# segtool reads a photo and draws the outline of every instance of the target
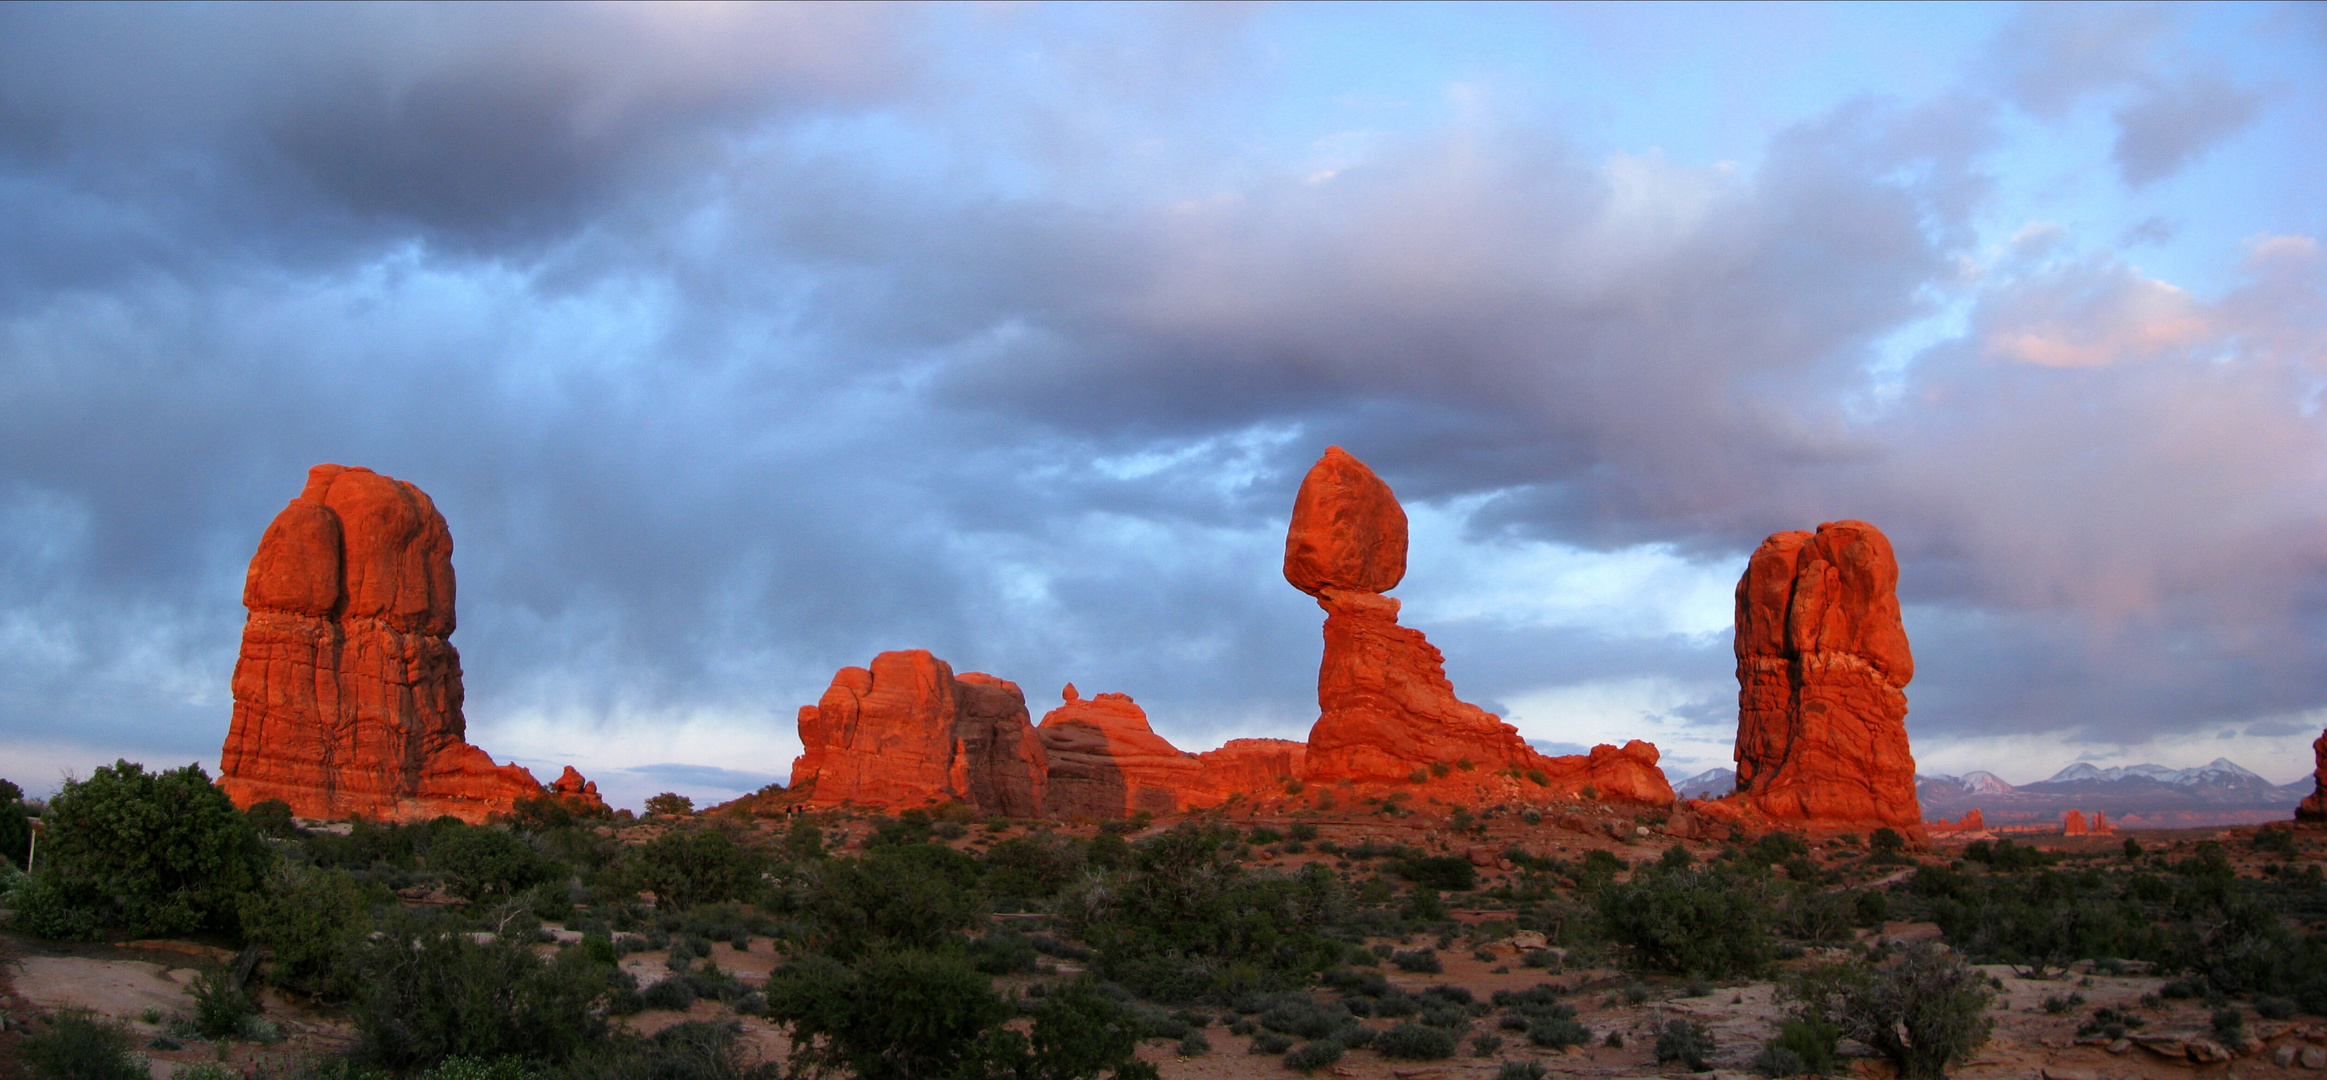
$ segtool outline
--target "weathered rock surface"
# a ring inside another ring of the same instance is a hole
[[[1117,819],[1142,810],[1157,814],[1171,813],[1211,801],[1212,790],[1201,762],[1153,732],[1143,709],[1127,694],[1103,693],[1085,700],[1070,683],[1063,692],[1063,704],[1045,714],[1037,730],[1049,762],[1049,805],[1054,816]]]
[[[1943,819],[1926,823],[1926,828],[1929,832],[1940,833],[1965,833],[1986,832],[1983,812],[1977,808],[1973,808],[1963,815],[1961,819],[1953,821]]]
[[[2114,826],[2109,823],[2104,813],[2097,811],[2092,814],[2089,819],[2078,809],[2070,809],[2063,814],[2063,836],[2112,835],[2115,831]]]
[[[1905,720],[1913,664],[1896,597],[1897,565],[1887,537],[1865,522],[1843,521],[1821,524],[1817,531],[1772,534],[1755,552],[1736,589],[1734,644],[1740,688],[1736,807],[1778,822],[1890,826],[1917,836],[1923,832]]]
[[[279,798],[303,817],[427,820],[444,814],[479,822],[543,791],[531,774],[516,765],[499,765],[466,741],[460,663],[449,636],[455,628],[452,542],[444,519],[419,488],[364,469],[325,464],[310,469],[305,489],[269,525],[247,572],[244,602],[249,612],[232,684],[233,715],[221,758],[221,787],[241,807]]]
[[[1498,717],[1458,698],[1444,672],[1443,655],[1418,631],[1398,625],[1399,601],[1379,594],[1402,579],[1406,552],[1406,518],[1390,488],[1354,457],[1333,446],[1308,473],[1297,497],[1287,539],[1284,572],[1289,583],[1315,597],[1327,614],[1319,682],[1320,717],[1311,731],[1304,765],[1307,778],[1356,786],[1448,782],[1448,796],[1468,802],[1484,796],[1482,778],[1525,779],[1536,787],[1501,794],[1571,796],[1589,791],[1597,797],[1670,804],[1671,786],[1655,765],[1657,751],[1646,743],[1598,747],[1589,755],[1554,758],[1540,754]]]
[[[606,813],[608,809],[594,782],[586,780],[573,766],[567,765],[560,776],[546,787],[548,794],[558,799],[572,811],[588,814]]]
[[[855,805],[898,809],[960,800],[986,812],[1029,818],[1044,813],[1046,763],[1041,742],[1032,731],[1021,690],[1013,683],[976,672],[955,676],[949,664],[924,650],[882,652],[868,668],[841,668],[817,705],[801,708],[798,721],[804,752],[793,764],[791,785],[795,798],[815,806]]]
[[[2327,822],[2327,732],[2323,732],[2320,738],[2314,741],[2313,746],[2315,758],[2314,791],[2300,802],[2295,813],[2296,820],[2310,822]]]
[[[1284,573],[1288,581],[1303,592],[1322,597],[1326,589],[1375,593],[1389,592],[1403,578],[1407,549],[1407,519],[1389,486],[1363,464],[1338,446],[1329,447],[1305,477],[1297,496],[1286,540]]]
[[[1236,795],[1258,796],[1283,794],[1287,780],[1296,780],[1304,774],[1307,743],[1289,740],[1264,738],[1231,739],[1218,749],[1196,754],[1209,795],[1215,801],[1224,801]]]

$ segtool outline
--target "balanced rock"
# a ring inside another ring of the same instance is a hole
[[[2313,744],[2315,758],[2314,791],[2300,802],[2295,813],[2296,820],[2310,822],[2327,822],[2327,731],[2320,736]]]
[[[1913,664],[1896,597],[1897,564],[1887,537],[1864,521],[1822,523],[1815,533],[1796,531],[1773,534],[1754,552],[1736,590],[1734,647],[1740,686],[1736,805],[1775,822],[1890,826],[1919,837],[1923,832],[1905,720]]]
[[[1126,693],[1104,693],[1085,699],[1069,684],[1062,693],[1063,704],[1047,713],[1036,730],[1049,763],[1049,808],[1055,816],[1116,819],[1144,810],[1154,814],[1172,813],[1211,801],[1212,787],[1207,781],[1202,763],[1152,731],[1144,710]]]
[[[958,800],[987,813],[1029,818],[1044,813],[1046,764],[1041,742],[1033,733],[1021,690],[1013,683],[974,671],[957,677],[948,664],[923,649],[879,653],[868,668],[841,668],[817,705],[800,708],[798,722],[804,753],[793,763],[791,789],[797,799],[814,806],[856,805],[896,810]]]
[[[1284,571],[1287,581],[1315,598],[1327,614],[1318,692],[1320,717],[1311,730],[1304,762],[1307,778],[1356,786],[1444,782],[1443,802],[1582,795],[1669,805],[1673,797],[1652,745],[1636,741],[1623,748],[1602,745],[1590,754],[1555,758],[1539,754],[1501,718],[1459,698],[1445,675],[1443,656],[1419,631],[1398,625],[1399,601],[1380,594],[1403,578],[1407,543],[1407,520],[1390,487],[1354,457],[1333,446],[1308,473],[1299,491],[1287,537]]]
[[[449,815],[474,823],[511,810],[515,801],[544,791],[531,774],[517,765],[499,765],[466,741],[461,668],[449,636],[455,629],[452,542],[445,520],[419,488],[364,469],[327,464],[311,468],[305,488],[270,524],[248,569],[244,600],[249,613],[232,682],[233,714],[221,759],[221,786],[239,807],[279,798],[301,817],[414,821]]]

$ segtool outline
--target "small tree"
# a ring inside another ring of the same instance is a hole
[[[1010,1016],[1010,1009],[960,951],[879,952],[848,965],[824,955],[812,955],[774,974],[767,983],[768,1016],[789,1028],[792,1041],[792,1075],[817,1075],[840,1068],[863,1080],[907,1080],[951,1074],[969,1060],[981,1036]]]
[[[671,792],[664,792],[649,798],[644,805],[648,814],[660,816],[683,817],[693,813],[693,804],[691,798]]]
[[[574,947],[545,960],[527,944],[495,938],[480,943],[462,928],[420,916],[398,915],[361,949],[358,960],[365,992],[355,1010],[360,1057],[399,1069],[428,1066],[455,1055],[486,1059],[515,1055],[559,1062],[606,1036],[607,1022],[590,1007],[607,989],[608,970]]]
[[[513,896],[558,874],[556,866],[536,853],[525,841],[506,831],[494,827],[462,826],[445,828],[431,839],[428,855],[429,866],[445,875],[451,891],[469,901]]]
[[[1954,954],[1926,941],[1902,946],[1891,960],[1878,965],[1854,962],[1827,965],[1808,971],[1784,988],[1785,996],[1799,1003],[1798,1016],[1805,1021],[1833,1026],[1842,1036],[1863,1043],[1896,1065],[1906,1080],[1942,1080],[1948,1067],[1961,1062],[1986,1042],[1994,1022],[1986,1013],[1992,995],[1984,975]]]
[[[658,902],[676,909],[743,898],[757,878],[758,861],[722,833],[708,829],[671,832],[626,851],[617,873],[629,889],[654,892]]]
[[[25,868],[31,836],[29,818],[22,801],[23,793],[17,785],[7,780],[0,780],[0,859],[20,869]]]
[[[373,929],[363,889],[350,875],[339,871],[283,866],[270,876],[264,886],[245,897],[240,914],[247,941],[270,950],[274,960],[267,980],[278,986],[318,997],[345,998],[360,990],[354,957]]]
[[[88,937],[110,924],[140,936],[184,933],[202,928],[231,926],[242,896],[255,886],[273,858],[245,817],[197,764],[155,774],[132,762],[98,768],[88,780],[68,780],[49,807],[35,880],[19,893],[18,925],[46,937]]]
[[[1691,972],[1719,979],[1758,971],[1774,955],[1765,882],[1757,874],[1718,869],[1702,871],[1673,871],[1644,875],[1629,884],[1610,886],[1599,893],[1598,912],[1608,937],[1630,948],[1635,961],[1644,966],[1677,974]]]

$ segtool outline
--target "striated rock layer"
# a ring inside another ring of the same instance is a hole
[[[793,763],[791,789],[796,800],[815,806],[855,805],[896,809],[959,801],[988,812],[1029,818],[1045,813],[1048,764],[1043,744],[1032,728],[1021,690],[1013,683],[974,671],[956,676],[948,664],[924,650],[881,652],[868,668],[841,669],[817,705],[801,708],[798,722],[804,753]]]
[[[1907,733],[1905,688],[1914,672],[1896,595],[1897,565],[1887,537],[1864,521],[1822,523],[1814,533],[1796,531],[1773,534],[1755,551],[1736,589],[1734,646],[1740,687],[1736,794],[1721,802],[1779,823],[1889,826],[1920,837],[1922,824]]]
[[[541,795],[544,789],[523,767],[499,764],[466,741],[459,654],[447,640],[455,628],[452,542],[444,519],[419,488],[364,469],[325,464],[310,469],[305,489],[269,525],[247,572],[244,602],[249,612],[232,683],[233,715],[222,753],[220,785],[240,807],[280,798],[299,816],[413,821],[448,815],[475,822],[509,811],[516,800]]]
[[[1300,488],[1287,536],[1284,573],[1289,583],[1314,597],[1327,614],[1319,679],[1320,717],[1311,732],[1303,766],[1305,779],[1362,786],[1409,784],[1449,778],[1456,787],[1481,788],[1465,797],[1590,796],[1668,805],[1674,797],[1651,745],[1637,740],[1624,747],[1600,746],[1589,755],[1550,757],[1532,750],[1514,728],[1479,707],[1459,699],[1444,672],[1443,655],[1418,631],[1398,625],[1399,601],[1380,594],[1403,576],[1407,541],[1406,517],[1387,484],[1342,449],[1333,446],[1311,470]]]

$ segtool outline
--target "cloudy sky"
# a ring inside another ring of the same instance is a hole
[[[2327,706],[2327,15],[2314,6],[674,6],[5,6],[0,29],[0,772],[36,792],[114,758],[215,768],[242,619],[240,580],[261,531],[317,461],[370,466],[429,491],[454,532],[471,740],[546,777],[570,760],[626,804],[665,788],[714,799],[785,776],[798,747],[793,715],[843,666],[911,646],[1021,682],[1038,716],[1064,684],[1132,693],[1183,747],[1308,729],[1322,613],[1279,576],[1283,525],[1300,475],[1328,443],[1348,447],[1395,486],[1416,523],[1405,616],[1444,649],[1458,689],[1549,744],[1651,737],[1679,774],[1727,763],[1734,726],[1729,590],[1765,534],[1856,516],[1893,537],[1917,668],[1909,727],[1923,770],[2037,779],[2071,762],[2195,764],[2225,755],[2282,782],[2300,775]]]

